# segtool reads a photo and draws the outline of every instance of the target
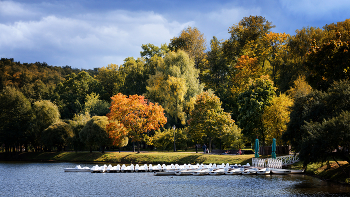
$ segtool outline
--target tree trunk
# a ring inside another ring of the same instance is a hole
[[[119,147],[118,146],[119,150],[119,154],[121,152],[121,148]]]
[[[212,142],[212,138],[210,136],[209,141],[209,153],[213,152],[212,151],[212,146],[211,148]]]
[[[103,153],[105,153],[105,146],[101,146],[102,152]]]
[[[138,153],[140,153],[140,142],[138,140],[137,145]]]
[[[25,146],[25,152],[28,152],[28,144],[25,144],[24,148]]]
[[[90,145],[90,153],[92,153],[92,147]]]

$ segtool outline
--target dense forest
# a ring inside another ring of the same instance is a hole
[[[240,148],[258,138],[263,146],[271,144],[274,137],[279,145],[291,144],[293,150],[300,153],[301,159],[307,163],[315,161],[326,161],[329,157],[350,161],[349,149],[350,145],[350,19],[341,22],[326,24],[323,28],[305,27],[296,31],[295,35],[273,32],[274,24],[261,16],[248,16],[229,28],[227,40],[219,40],[214,36],[210,41],[210,47],[206,46],[207,41],[204,35],[195,27],[188,27],[166,44],[158,46],[149,43],[141,46],[140,58],[127,57],[122,65],[109,64],[104,67],[91,70],[74,69],[68,66],[64,67],[49,66],[45,63],[22,63],[6,58],[0,59],[0,123],[0,143],[4,152],[27,151],[59,151],[65,148],[78,151],[110,146],[123,147],[134,142],[165,151],[174,148],[183,149],[206,143],[211,148],[227,149]],[[164,110],[164,114],[158,113],[159,109]]]

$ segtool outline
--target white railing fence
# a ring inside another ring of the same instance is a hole
[[[276,159],[268,158],[264,159],[258,158],[252,158],[252,166],[256,167],[260,167],[277,168],[282,168],[282,166],[289,165],[290,165],[299,161],[299,156],[298,154],[294,154],[292,155],[288,155],[284,156],[276,157]]]

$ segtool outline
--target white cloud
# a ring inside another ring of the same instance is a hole
[[[225,8],[221,8],[216,10],[212,10],[212,11],[206,14],[198,14],[198,18],[196,20],[198,23],[198,27],[201,32],[206,36],[207,42],[207,47],[209,50],[210,42],[212,36],[216,36],[219,40],[222,39],[228,39],[230,36],[227,30],[234,25],[239,23],[243,18],[243,17],[247,17],[251,15],[260,15],[262,10],[258,7],[249,8],[249,9],[233,5],[230,6],[226,6]]]
[[[216,23],[219,23],[228,27],[232,26],[233,24],[237,24],[243,17],[247,17],[251,15],[259,15],[260,13],[260,8],[247,9],[240,7],[236,7],[232,8],[226,8],[216,11],[209,13],[207,17],[208,17],[209,20],[216,21]]]
[[[191,22],[181,23],[174,21],[170,22],[160,15],[153,12],[132,12],[120,10],[104,13],[92,13],[84,14],[68,17],[63,17],[52,15],[48,15],[37,20],[19,21],[8,24],[0,24],[1,31],[0,34],[0,54],[15,54],[15,61],[19,61],[21,57],[20,51],[30,57],[32,53],[32,58],[45,57],[41,59],[20,60],[24,62],[46,61],[49,65],[68,65],[79,68],[91,68],[105,66],[111,63],[121,64],[123,59],[130,56],[139,57],[139,52],[142,44],[151,43],[157,45],[164,43],[168,43],[171,38],[175,36],[184,28],[191,24]]]
[[[16,2],[8,1],[0,1],[0,16],[3,17],[9,17],[13,16],[17,17],[21,16],[22,17],[34,16],[36,14],[27,9],[21,4]]]

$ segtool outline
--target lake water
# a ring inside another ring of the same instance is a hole
[[[155,176],[151,173],[100,173],[78,172],[64,172],[63,168],[74,167],[78,164],[72,163],[24,163],[0,162],[0,196],[350,196],[350,187],[342,185],[334,184],[304,175],[269,175],[265,176],[255,175],[251,176],[243,175],[201,176]],[[86,164],[78,163],[82,166],[92,167],[94,164]]]

